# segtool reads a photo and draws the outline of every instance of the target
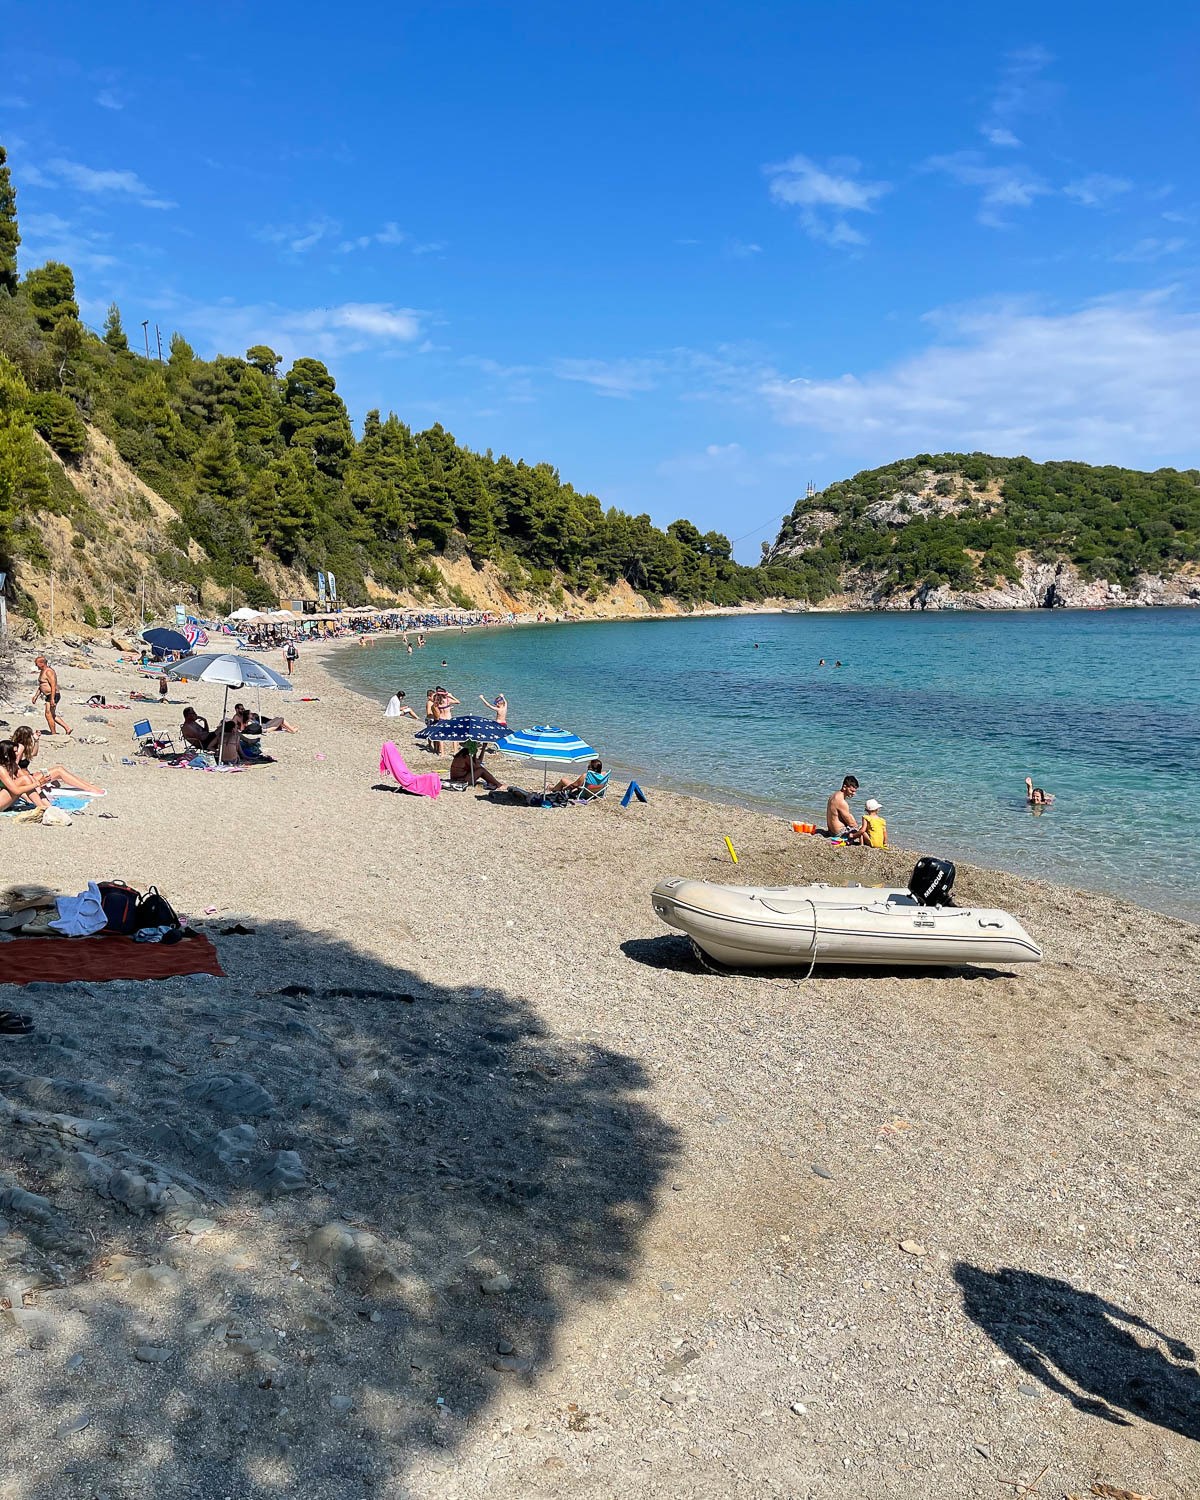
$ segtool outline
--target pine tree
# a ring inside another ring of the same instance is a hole
[[[23,282],[25,293],[40,328],[45,332],[50,332],[63,320],[78,321],[79,315],[73,273],[69,267],[60,262],[50,261],[27,273]]]
[[[0,558],[6,562],[14,523],[22,509],[44,496],[46,482],[27,406],[29,390],[19,372],[11,362],[0,355]]]
[[[278,367],[280,360],[280,356],[268,346],[259,344],[247,349],[245,358],[248,363],[272,379],[277,378]]]
[[[0,144],[0,291],[14,296],[18,288],[17,253],[20,237],[16,212],[16,196],[7,162],[7,150]]]
[[[195,457],[195,480],[197,493],[232,501],[240,498],[245,488],[244,477],[238,460],[232,426],[226,421],[213,429],[201,446]]]
[[[108,307],[103,334],[104,343],[111,349],[118,352],[128,351],[129,347],[128,340],[123,328],[119,308],[116,302],[111,302]]]
[[[340,480],[354,445],[353,432],[344,404],[336,392],[334,379],[321,361],[308,358],[296,360],[285,378],[280,429],[286,445],[308,449],[319,472]]]

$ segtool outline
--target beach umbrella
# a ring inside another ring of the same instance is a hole
[[[207,633],[196,622],[184,626],[183,634],[187,638],[189,649],[194,648],[198,645],[207,645],[209,639]]]
[[[597,752],[574,734],[554,726],[537,726],[532,729],[512,732],[497,741],[497,749],[520,758],[542,763],[544,768],[543,792],[545,793],[550,767],[563,767],[595,758]]]
[[[234,621],[247,621],[260,620],[262,617],[260,611],[249,607],[243,607],[232,613],[228,618]]]
[[[471,740],[483,742],[497,742],[502,736],[502,727],[497,720],[470,714],[430,723],[416,733],[415,738],[424,742],[465,742]]]
[[[187,653],[190,649],[190,644],[185,634],[179,631],[165,628],[152,628],[141,631],[141,639],[150,646],[155,656],[161,656],[176,652]]]
[[[223,685],[225,689],[219,754],[223,754],[223,746],[229,689],[239,690],[249,686],[261,689],[290,691],[293,685],[289,680],[257,661],[229,653],[219,654],[211,653],[191,656],[168,667],[164,675],[174,679],[184,678]]]
[[[476,741],[484,743],[495,742],[501,738],[502,727],[497,720],[469,714],[446,720],[432,722],[417,732],[414,738],[427,743]],[[470,782],[474,785],[473,764]]]

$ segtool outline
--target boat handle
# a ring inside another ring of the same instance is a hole
[[[990,927],[999,929],[1003,928],[1003,922],[998,920],[991,920],[979,919],[979,926],[982,928]]]

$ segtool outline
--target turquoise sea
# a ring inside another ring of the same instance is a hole
[[[871,795],[881,799],[894,844],[1128,896],[1157,909],[1200,919],[1200,609],[1065,612],[882,614],[813,613],[485,629],[434,634],[410,659],[398,639],[336,655],[333,667],[345,682],[384,701],[398,687],[420,713],[426,688],[442,682],[472,711],[486,712],[477,695],[506,694],[513,728],[552,722],[594,743],[619,776],[762,807],[796,820],[821,821],[826,795],[851,771],[863,785],[856,809]],[[1028,774],[1057,800],[1038,816],[1025,805],[1023,779]]]

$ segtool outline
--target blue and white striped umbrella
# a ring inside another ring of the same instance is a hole
[[[596,750],[572,733],[554,726],[537,726],[531,729],[514,731],[495,742],[499,751],[521,758],[542,763],[544,767],[544,791],[551,766],[565,766],[596,758]]]

